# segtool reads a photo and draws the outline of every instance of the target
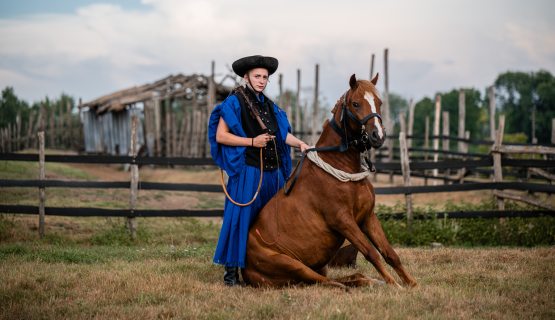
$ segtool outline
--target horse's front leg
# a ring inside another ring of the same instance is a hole
[[[366,219],[365,224],[365,231],[371,241],[381,254],[385,260],[396,272],[407,286],[413,287],[417,285],[416,280],[406,271],[401,262],[399,257],[390,244],[384,232],[380,222],[373,211]]]
[[[361,253],[365,258],[368,261],[373,265],[385,281],[387,283],[401,287],[399,285],[385,267],[381,260],[380,256],[376,250],[368,240],[366,236],[349,214],[338,214],[340,218],[333,222],[335,229],[348,239]]]

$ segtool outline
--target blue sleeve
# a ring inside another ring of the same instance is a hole
[[[233,176],[241,172],[245,164],[245,157],[246,147],[238,146],[229,146],[221,144],[216,141],[216,133],[220,117],[223,118],[232,133],[238,136],[247,137],[242,127],[241,120],[241,108],[238,100],[235,95],[231,95],[220,104],[215,107],[210,116],[208,126],[208,137],[210,145],[210,149],[212,157],[219,167],[226,171],[229,176]]]

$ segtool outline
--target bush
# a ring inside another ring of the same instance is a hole
[[[391,243],[412,246],[428,245],[433,242],[437,242],[447,245],[474,246],[522,246],[555,245],[555,219],[551,217],[488,219],[479,218],[471,219],[446,219],[436,218],[436,214],[429,208],[415,209],[414,216],[423,216],[429,219],[413,219],[412,232],[408,232],[406,220],[394,220],[393,215],[397,212],[406,212],[401,204],[393,207],[379,207],[378,212],[384,230]],[[495,210],[494,201],[490,201],[476,205],[446,203],[445,212],[466,211]],[[518,210],[531,209],[511,202],[506,202],[506,210]]]

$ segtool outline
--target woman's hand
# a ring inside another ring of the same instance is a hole
[[[311,147],[309,146],[304,142],[302,140],[299,146],[299,147],[301,151],[301,153],[305,153],[307,149],[308,150]]]
[[[255,147],[261,148],[266,147],[269,141],[275,138],[276,137],[267,133],[265,133],[260,135],[259,135],[252,140],[252,146]]]

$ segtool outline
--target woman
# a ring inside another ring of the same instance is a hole
[[[310,147],[291,134],[291,128],[286,115],[281,109],[263,94],[270,76],[277,70],[278,62],[276,58],[257,55],[241,58],[232,64],[233,71],[243,79],[243,84],[234,89],[228,98],[215,107],[210,117],[208,135],[213,159],[229,176],[227,190],[233,201],[226,197],[222,226],[213,262],[225,266],[224,283],[230,287],[239,283],[238,268],[244,268],[249,227],[261,209],[277,192],[283,185],[291,170],[290,147],[297,147],[303,152]],[[260,168],[261,160],[263,167],[262,184],[256,197],[260,178]],[[244,204],[254,199],[251,204],[246,206],[237,205],[232,202]],[[262,158],[259,154],[262,147]]]

